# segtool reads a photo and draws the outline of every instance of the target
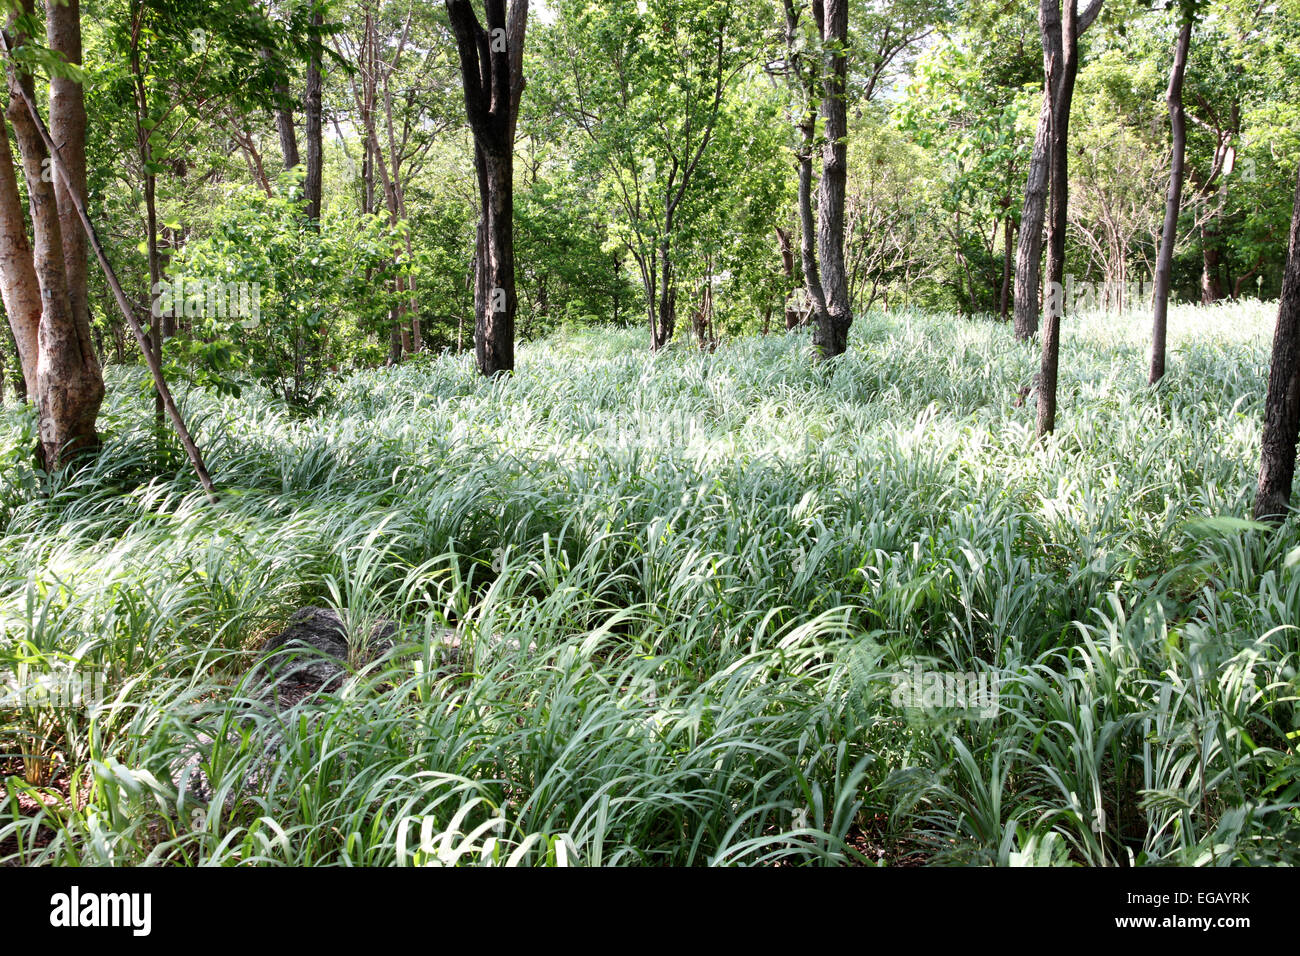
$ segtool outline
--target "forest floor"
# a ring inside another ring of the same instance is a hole
[[[707,356],[682,348],[651,358],[639,330],[585,330],[521,348],[515,376],[486,383],[464,359],[432,358],[350,376],[311,419],[293,415],[254,389],[235,399],[194,389],[183,397],[222,497],[210,506],[169,443],[160,451],[140,370],[113,368],[102,423],[106,447],[95,462],[47,487],[28,466],[32,421],[12,406],[0,418],[0,682],[92,687],[94,703],[54,708],[0,687],[0,862],[393,864],[397,863],[648,864],[1183,863],[1298,861],[1297,657],[1300,616],[1300,520],[1274,532],[1249,522],[1274,305],[1174,308],[1168,375],[1158,389],[1145,385],[1146,316],[1082,316],[1065,323],[1057,434],[1036,442],[1032,406],[1015,402],[1038,362],[1004,325],[912,313],[861,317],[846,358],[819,368],[802,333],[731,341]],[[399,627],[397,646],[332,688],[276,713],[253,706],[258,648],[304,606],[337,608],[353,636],[389,620]],[[197,751],[215,796],[203,805],[176,779],[176,768]],[[22,746],[53,768],[49,783],[23,782]]]

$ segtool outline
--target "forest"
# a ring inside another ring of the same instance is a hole
[[[126,0],[3,0],[4,111],[0,132],[0,866],[505,866],[1202,867],[1300,864],[1300,502],[1292,498],[1300,420],[1300,0]]]

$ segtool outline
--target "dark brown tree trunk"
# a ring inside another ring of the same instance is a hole
[[[276,100],[275,113],[276,124],[281,146],[284,169],[291,170],[301,163],[294,124],[293,105],[294,100],[289,87],[287,78],[281,77],[273,87]],[[270,50],[264,50],[262,56],[269,61],[272,57]]]
[[[512,0],[507,14],[506,0],[486,0],[487,29],[480,24],[469,0],[446,0],[447,11],[457,43],[467,115],[475,143],[475,161],[480,197],[480,223],[476,293],[476,357],[480,373],[489,376],[514,369],[514,326],[517,308],[513,238],[513,150],[520,97],[523,91],[522,54],[526,30],[528,0]]]
[[[307,160],[304,185],[304,197],[307,219],[318,223],[321,215],[323,178],[322,79],[322,64],[320,52],[317,48],[312,54],[307,65],[304,103],[305,133],[307,144]],[[317,10],[312,17],[312,44],[319,44],[324,21],[322,10]]]
[[[1037,433],[1040,438],[1053,431],[1055,426],[1061,315],[1064,306],[1062,297],[1065,263],[1065,244],[1068,221],[1068,136],[1069,116],[1077,69],[1077,0],[1066,0],[1062,10],[1059,0],[1042,0],[1040,7],[1040,30],[1044,47],[1047,87],[1051,92],[1051,111],[1049,185],[1050,191],[1047,246],[1048,250],[1046,280],[1051,291],[1043,329],[1037,412]]]
[[[1149,383],[1154,385],[1164,376],[1165,368],[1168,303],[1170,291],[1173,255],[1177,237],[1177,223],[1181,207],[1186,141],[1185,117],[1182,99],[1182,92],[1193,21],[1188,17],[1180,26],[1166,97],[1172,133],[1171,167],[1162,236],[1154,278],[1154,301],[1153,338]]]
[[[1014,220],[1008,212],[1003,223],[1003,240],[1004,244],[1003,257],[1003,273],[1000,291],[1000,316],[1004,322],[1009,318],[1013,265],[1013,258],[1012,245],[1014,237]]]
[[[1298,173],[1289,243],[1289,252],[1283,283],[1273,345],[1266,400],[1259,477],[1253,513],[1257,519],[1281,520],[1287,513],[1295,473],[1297,440],[1300,429],[1300,175]]]
[[[1200,233],[1202,254],[1201,297],[1202,304],[1212,304],[1221,300],[1224,296],[1224,285],[1222,281],[1222,255],[1219,247],[1220,235],[1216,227],[1208,223],[1201,227]]]
[[[1031,157],[1016,258],[1014,296],[1014,334],[1017,339],[1028,340],[1038,333],[1040,313],[1040,295],[1043,233],[1050,164],[1050,136],[1052,117],[1050,92],[1045,90],[1035,141]]]
[[[1050,172],[1051,132],[1052,117],[1050,88],[1045,85],[1043,100],[1030,161],[1024,206],[1022,210],[1016,256],[1014,295],[1014,334],[1017,339],[1028,340],[1039,331],[1041,273],[1044,225]],[[1078,35],[1082,35],[1095,20],[1102,8],[1103,0],[1093,0],[1078,18]],[[1055,13],[1046,23],[1051,32],[1050,42],[1054,49],[1059,44],[1060,18],[1058,5]],[[1040,10],[1040,29],[1045,24]]]
[[[658,351],[666,347],[671,341],[675,332],[675,297],[673,293],[673,270],[670,241],[671,225],[669,225],[657,252],[659,285],[657,292],[657,305],[655,310],[652,351]]]
[[[826,142],[823,148],[823,168],[818,197],[818,253],[825,307],[814,330],[813,341],[824,359],[845,353],[852,319],[844,251],[845,209],[847,178],[847,102],[848,0],[814,0],[813,9],[821,32],[823,47],[823,97],[821,110],[825,125]]]

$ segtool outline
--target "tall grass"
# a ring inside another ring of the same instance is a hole
[[[48,486],[24,465],[31,424],[14,408],[0,422],[0,618],[6,667],[55,667],[60,660],[109,675],[101,705],[54,716],[2,711],[8,753],[24,740],[72,777],[70,794],[10,777],[0,843],[17,863],[534,864],[990,863],[1191,864],[1296,861],[1300,768],[1295,757],[1300,525],[1269,533],[1248,522],[1272,309],[1249,304],[1173,310],[1170,374],[1156,391],[1143,384],[1143,317],[1086,317],[1064,331],[1060,431],[1044,444],[1034,440],[1032,410],[1012,403],[1037,363],[1003,326],[915,314],[864,316],[853,329],[852,354],[830,370],[810,362],[804,335],[732,342],[714,354],[644,354],[639,331],[594,330],[524,348],[515,377],[486,383],[464,361],[445,357],[352,376],[320,417],[300,420],[263,396],[185,395],[223,501],[210,507],[177,457],[159,465],[138,372],[114,369],[105,417],[106,449],[95,463]],[[361,652],[343,689],[277,714],[258,704],[249,674],[260,642],[304,604],[339,607],[360,642],[380,619],[400,625],[400,647],[374,664]],[[997,676],[1001,707],[991,719],[895,707],[890,680],[912,665]],[[215,794],[205,807],[173,784],[173,770],[197,749]],[[45,810],[19,812],[19,795],[43,793]]]

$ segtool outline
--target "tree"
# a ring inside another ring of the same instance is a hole
[[[349,71],[350,100],[344,107],[360,137],[361,212],[366,215],[376,212],[381,199],[394,228],[411,220],[408,196],[424,169],[431,149],[439,137],[464,115],[458,72],[447,63],[447,24],[435,22],[433,12],[404,5],[365,1],[344,14],[344,28],[339,34],[340,50],[354,68]],[[399,363],[404,355],[422,350],[425,338],[411,269],[394,277],[399,289],[390,318],[389,363]],[[405,259],[410,262],[417,258],[412,229],[406,228]],[[358,169],[349,156],[349,168]],[[340,127],[339,140],[346,142]]]
[[[799,176],[798,207],[801,235],[801,263],[814,326],[813,340],[823,359],[841,355],[847,348],[847,337],[852,318],[844,245],[847,180],[847,152],[848,0],[812,0],[811,9],[819,58],[808,58],[804,52],[807,46],[801,25],[806,8],[802,2],[784,0],[786,59],[782,69],[790,78],[799,102],[795,115],[801,138],[797,150]],[[822,172],[816,190],[816,214],[813,208],[813,157],[819,113],[823,123]],[[819,108],[813,108],[819,87],[821,96]]]
[[[1177,237],[1177,226],[1181,205],[1186,147],[1186,125],[1182,94],[1195,11],[1192,4],[1185,3],[1180,6],[1179,29],[1166,97],[1172,135],[1170,173],[1162,235],[1154,278],[1154,299],[1153,338],[1149,382],[1154,385],[1164,376],[1165,368],[1167,317],[1174,249]]]
[[[311,15],[311,49],[308,59],[304,100],[305,135],[307,142],[307,159],[304,182],[304,202],[307,219],[318,226],[321,214],[323,185],[323,153],[322,98],[323,86],[321,41],[324,28],[324,8],[322,3],[315,3]]]
[[[481,373],[489,376],[514,369],[514,326],[518,303],[515,278],[513,230],[513,152],[519,105],[524,86],[522,58],[528,11],[528,0],[512,0],[508,13],[506,0],[485,0],[487,27],[481,26],[469,0],[445,0],[458,50],[467,116],[475,144],[475,163],[480,195],[480,216],[476,246],[475,315],[476,360]]]
[[[1063,9],[1060,0],[1042,0],[1040,7],[1040,29],[1044,53],[1045,81],[1049,96],[1049,172],[1050,204],[1048,222],[1048,251],[1046,275],[1050,298],[1043,333],[1037,411],[1037,434],[1041,437],[1055,430],[1060,324],[1063,307],[1062,289],[1065,269],[1065,243],[1068,224],[1068,131],[1070,110],[1078,64],[1078,25],[1077,0],[1066,0]]]
[[[1261,449],[1261,463],[1253,513],[1257,519],[1281,520],[1287,512],[1296,466],[1297,437],[1300,432],[1300,174],[1298,172],[1289,243],[1289,252],[1272,349]]]
[[[748,31],[737,0],[621,0],[599,5],[568,0],[558,5],[556,27],[546,32],[556,106],[589,141],[584,163],[598,177],[600,191],[618,217],[611,227],[613,241],[621,243],[636,263],[643,289],[652,351],[666,347],[676,331],[677,251],[716,194],[715,143],[722,128],[734,120],[728,95],[734,78],[752,62],[756,37]]]
[[[823,147],[823,167],[818,196],[818,256],[820,261],[824,308],[818,311],[813,341],[825,359],[845,353],[852,316],[844,249],[845,211],[848,173],[847,162],[847,114],[846,91],[848,63],[848,0],[812,0],[823,44],[823,94],[821,111],[825,126],[826,143]]]
[[[97,446],[96,418],[104,395],[103,377],[90,335],[86,306],[85,242],[65,241],[62,224],[78,217],[71,196],[85,192],[85,116],[79,91],[80,78],[71,64],[80,61],[80,24],[76,6],[59,7],[57,0],[48,0],[52,56],[36,49],[23,28],[35,11],[31,0],[26,0],[10,19],[5,43],[12,52],[5,65],[10,99],[6,111],[23,165],[34,241],[29,244],[7,132],[0,123],[0,288],[29,389],[38,410],[39,462],[52,471],[74,456]],[[28,102],[34,102],[33,64],[42,61],[61,81],[51,92],[57,133],[62,139],[68,177],[56,187],[49,154]],[[69,268],[68,257],[79,254],[83,260]]]
[[[1015,223],[1024,165],[1029,153],[1022,128],[1026,98],[1021,88],[1036,79],[1042,66],[1036,18],[1019,13],[963,23],[938,42],[920,59],[905,102],[895,111],[898,122],[940,167],[937,223],[953,245],[952,265],[946,271],[946,283],[953,288],[958,308],[972,312],[1008,311]],[[916,162],[914,176],[921,179],[922,165]],[[1003,244],[1000,256],[996,248],[999,235]]]
[[[1051,133],[1053,125],[1052,91],[1049,81],[1045,86],[1040,116],[1030,161],[1016,256],[1014,292],[1014,334],[1018,339],[1027,340],[1038,332],[1040,313],[1040,272],[1043,244],[1043,229],[1051,164]],[[1040,27],[1043,31],[1044,61],[1046,66],[1049,46],[1054,50],[1060,46],[1061,36],[1060,0],[1042,0],[1040,7]],[[1076,38],[1089,28],[1101,11],[1103,0],[1092,0],[1078,17]]]

